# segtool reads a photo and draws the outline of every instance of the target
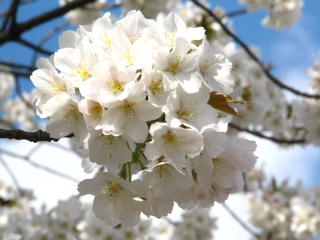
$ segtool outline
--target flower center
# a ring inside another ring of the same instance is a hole
[[[163,90],[163,84],[162,86],[163,79],[162,77],[156,80],[153,80],[150,85],[149,88],[153,94],[153,95],[158,94],[156,95],[160,95],[160,94]]]
[[[111,197],[119,198],[120,194],[121,187],[118,183],[114,182],[110,182],[109,186],[104,187],[101,192],[103,195],[107,195],[107,194]]]
[[[193,119],[195,115],[194,113],[190,113],[190,108],[189,110],[187,106],[183,106],[177,113],[179,117],[179,118],[187,120],[192,120],[192,117]]]
[[[87,80],[90,76],[91,78],[90,70],[89,66],[86,64],[80,64],[78,68],[77,69],[77,74],[81,76],[83,81]]]
[[[80,118],[80,113],[77,107],[71,107],[73,108],[65,109],[64,112],[65,112],[63,116],[64,118],[63,122],[65,123],[68,122],[72,122],[73,127],[79,120]]]
[[[92,117],[92,118],[101,120],[102,110],[102,106],[97,102],[93,102],[95,103],[92,103],[88,110],[89,115]]]
[[[206,72],[204,71],[210,70],[211,67],[215,65],[215,63],[213,57],[210,57],[210,59],[206,59],[204,63],[201,67],[201,72]]]
[[[51,85],[52,89],[51,92],[51,96],[54,96],[60,93],[61,92],[65,91],[66,93],[67,89],[65,84],[62,84],[57,82]]]
[[[124,83],[121,79],[117,79],[113,78],[112,81],[109,82],[109,86],[113,89],[114,94],[116,94],[120,92],[123,92],[124,90]]]
[[[179,140],[176,134],[171,132],[168,132],[167,134],[163,136],[164,140],[166,145],[171,145],[175,147],[176,146],[179,144]]]
[[[135,56],[134,52],[131,50],[127,50],[129,51],[125,51],[125,53],[123,55],[125,59],[129,66],[133,66],[136,59]]]
[[[184,70],[185,59],[180,56],[175,57],[177,58],[170,58],[169,61],[169,70],[170,72],[175,73],[180,72]]]
[[[123,104],[119,106],[120,110],[125,113],[125,114],[127,117],[134,116],[135,114],[135,103],[133,102],[129,102],[125,100]]]
[[[166,178],[171,178],[171,174],[167,167],[164,165],[160,165],[157,169],[156,176],[162,179],[163,177]]]
[[[104,43],[107,49],[110,49],[111,47],[111,40],[107,32],[107,31],[104,30],[102,33],[102,35],[101,39],[103,43]]]

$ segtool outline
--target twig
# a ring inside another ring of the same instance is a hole
[[[6,17],[1,28],[1,31],[4,31],[7,27],[11,18],[11,22],[10,29],[14,27],[16,24],[16,16],[19,4],[19,0],[13,0],[11,4],[10,8],[6,14]]]
[[[16,88],[17,93],[21,99],[25,104],[28,108],[32,109],[33,107],[31,103],[26,99],[25,98],[22,92],[21,91],[20,85],[18,79],[19,78],[15,78]]]
[[[260,239],[260,236],[247,226],[247,224],[242,221],[228,206],[227,204],[223,203],[222,204],[222,205],[231,216],[246,230],[254,237],[257,239]]]
[[[60,25],[56,27],[50,32],[46,35],[45,35],[37,46],[40,47],[44,45],[42,44],[44,44],[52,37],[58,32],[67,26],[68,26],[69,22],[67,21],[66,21]],[[34,66],[36,62],[38,53],[39,51],[36,50],[33,55],[31,62],[31,65]]]
[[[27,163],[33,166],[34,167],[41,169],[50,173],[66,179],[67,179],[76,183],[77,183],[81,182],[79,180],[72,177],[68,175],[52,169],[48,167],[42,165],[35,162],[34,162],[28,158],[25,157],[8,151],[3,149],[0,149],[0,153],[2,153],[15,158],[24,160]]]
[[[234,11],[227,13],[222,16],[221,15],[221,19],[225,18],[226,17],[232,17],[247,13],[248,11],[246,8],[244,9],[242,9]]]
[[[29,71],[33,71],[36,70],[34,67],[26,65],[15,63],[8,62],[2,61],[0,59],[0,65],[4,65],[9,67],[12,68],[20,68],[25,69]],[[9,69],[8,72],[10,72]],[[3,71],[2,69],[1,71]]]
[[[39,46],[25,40],[21,38],[18,38],[16,41],[34,50],[38,52],[40,52],[47,55],[51,55],[54,53],[52,52],[42,48]]]
[[[196,0],[191,0],[191,1],[206,12],[221,26],[223,30],[239,44],[245,51],[259,66],[262,71],[268,78],[270,80],[279,87],[286,90],[291,92],[297,95],[302,96],[307,98],[320,99],[320,95],[314,95],[302,92],[298,90],[286,85],[283,83],[278,79],[271,74],[269,70],[250,49],[241,39],[230,30],[228,28],[225,24],[222,23],[221,18],[217,17],[212,11],[202,4]]]
[[[35,132],[28,132],[21,130],[10,130],[0,129],[0,139],[3,138],[9,139],[12,140],[12,139],[19,140],[27,140],[34,143],[43,141],[48,142],[55,141],[55,142],[59,141],[59,139],[51,138],[49,134],[50,133],[44,132],[46,131],[39,130]],[[64,137],[69,138],[74,137],[73,133],[69,135]]]
[[[272,193],[271,193],[265,189],[262,185],[261,177],[258,172],[254,169],[252,169],[252,173],[259,183],[259,189],[261,190],[266,201],[275,211],[283,213],[286,217],[287,219],[291,221],[292,216],[281,207],[278,202],[274,201],[272,198]]]
[[[30,72],[23,72],[17,71],[10,69],[1,69],[2,72],[4,72],[12,74],[17,77],[18,76],[24,77],[29,79],[30,81],[30,77],[32,73]]]
[[[33,148],[25,155],[25,159],[29,159],[32,155],[33,154],[42,146],[42,142],[37,143],[39,144],[35,144]]]
[[[42,14],[38,16],[24,22],[17,24],[16,24],[14,29],[10,29],[10,31],[6,31],[0,32],[0,45],[8,41],[18,39],[22,33],[49,21],[65,14],[69,11],[95,1],[96,0],[75,0],[63,6]]]
[[[23,191],[20,189],[22,189],[19,183],[14,174],[11,170],[10,168],[4,160],[1,155],[0,153],[0,161],[8,173],[17,189],[19,196],[23,196]]]
[[[291,140],[281,139],[273,137],[266,136],[262,133],[257,131],[253,131],[246,128],[242,128],[239,126],[235,124],[231,123],[227,124],[232,128],[237,130],[239,131],[246,132],[258,137],[265,139],[267,139],[274,142],[282,144],[300,144],[305,143],[306,140],[304,139],[293,139]]]

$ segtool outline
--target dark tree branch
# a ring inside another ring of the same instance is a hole
[[[38,52],[48,55],[52,55],[54,53],[52,52],[47,50],[37,45],[27,41],[21,38],[17,39],[16,41]]]
[[[14,29],[10,28],[10,30],[8,31],[4,31],[0,33],[0,45],[11,40],[14,40],[19,39],[20,35],[26,31],[27,31],[37,26],[47,22],[65,14],[71,10],[75,9],[79,7],[82,7],[87,4],[96,1],[94,0],[76,0],[74,1],[69,3],[64,6],[55,9],[40,15],[36,17],[22,23],[19,23],[15,25]]]
[[[25,69],[29,71],[35,71],[36,69],[34,67],[21,64],[14,63],[2,61],[0,59],[0,65],[5,65],[11,68],[20,68]],[[1,71],[3,71],[2,69]],[[10,72],[9,70],[8,72]]]
[[[34,143],[43,141],[48,142],[55,141],[55,142],[59,141],[59,139],[51,138],[49,134],[50,133],[44,132],[46,131],[39,130],[35,132],[28,132],[21,130],[10,130],[0,129],[0,138],[8,139],[13,140],[11,139],[20,140],[27,140]],[[67,138],[71,138],[75,136],[73,134],[69,134],[71,135],[65,136]]]
[[[300,144],[305,143],[305,139],[295,139],[291,140],[281,139],[273,137],[266,136],[262,133],[257,131],[253,131],[245,128],[241,128],[241,127],[235,124],[231,123],[229,123],[229,126],[232,128],[242,132],[246,132],[255,136],[265,139],[267,139],[274,142],[281,144]]]
[[[193,3],[202,9],[206,12],[221,26],[223,30],[239,44],[245,51],[259,66],[262,71],[268,78],[270,80],[279,87],[286,90],[291,92],[297,95],[302,96],[307,98],[320,99],[320,95],[314,95],[302,92],[298,90],[286,85],[279,80],[270,73],[269,68],[265,66],[263,62],[259,60],[259,59],[241,39],[230,30],[228,28],[225,24],[222,23],[221,18],[217,17],[212,11],[202,4],[196,0],[191,0]]]
[[[50,32],[45,36],[44,36],[40,42],[37,46],[40,47],[44,44],[51,38],[61,30],[68,26],[69,22],[67,21],[66,21],[60,25],[56,27]],[[37,56],[39,52],[36,48],[35,50],[36,50],[33,54],[32,60],[31,61],[31,65],[34,66],[37,60]]]
[[[3,22],[3,24],[1,28],[1,31],[4,31],[6,29],[10,29],[15,27],[16,23],[16,16],[20,0],[13,0],[11,4],[10,9],[6,12],[6,16]],[[11,24],[9,28],[8,25],[10,24],[11,23]],[[11,20],[11,22],[9,21]]]
[[[30,77],[32,73],[30,72],[23,72],[12,70],[8,70],[2,69],[1,71],[5,72],[10,73],[17,77],[18,76],[24,77],[29,79],[27,80],[30,80]]]
[[[248,11],[246,8],[244,9],[242,9],[234,11],[224,14],[221,18],[222,19],[226,17],[231,17],[238,16],[244,14],[246,14]]]

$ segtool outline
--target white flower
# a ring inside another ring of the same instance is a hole
[[[197,156],[193,158],[187,158],[186,166],[186,170],[187,170],[190,176],[192,176],[192,169],[194,169],[196,173],[202,175],[213,174],[214,166],[212,159],[217,157],[223,152],[227,149],[228,139],[224,133],[217,132],[209,126],[206,128],[202,128],[201,132],[204,142],[204,147],[201,153]]]
[[[134,226],[138,224],[140,217],[140,213],[141,212],[137,211],[136,202],[134,199],[135,193],[131,190],[130,183],[122,179],[118,178],[109,172],[102,172],[97,175],[94,179],[87,179],[80,182],[78,186],[78,190],[82,196],[83,195],[90,194],[95,196],[93,203],[93,211],[96,217],[102,220],[107,224],[113,227],[121,224],[121,228],[129,228]]]
[[[90,91],[91,96],[97,101],[108,101],[108,99],[114,99],[114,97],[120,100],[124,99],[129,95],[129,91],[132,87],[137,76],[135,72],[135,69],[131,68],[123,68],[116,65],[118,64],[110,59],[104,61],[100,61],[93,64],[91,70],[93,78],[91,86]]]
[[[71,98],[68,94],[62,93],[55,97],[57,98],[52,98],[43,105],[41,107],[41,111],[46,115],[50,117],[50,119],[46,127],[47,132],[49,133],[52,138],[60,138],[68,135],[72,133],[75,135],[78,140],[84,138],[87,132],[87,129],[82,115],[79,111],[77,102]]]
[[[112,48],[113,25],[112,21],[110,17],[110,12],[107,12],[100,18],[93,22],[91,32],[87,31],[84,28],[83,30],[88,37],[89,35],[89,37],[92,42],[93,46],[99,49],[102,49],[106,51],[110,51]]]
[[[194,40],[201,40],[204,36],[205,31],[202,27],[194,28],[187,28],[185,23],[177,14],[171,13],[163,19],[160,14],[156,22],[152,20],[148,20],[147,22],[151,29],[154,33],[158,42],[161,46],[165,46],[170,49],[174,46],[177,38],[184,38],[189,44]]]
[[[116,171],[120,165],[132,161],[132,153],[135,149],[135,145],[133,141],[127,138],[123,135],[119,136],[107,135],[102,134],[99,130],[93,133],[91,132],[88,142],[89,155],[90,161],[101,165],[105,165],[109,171]]]
[[[169,125],[174,127],[178,127],[182,124],[189,127],[197,129],[199,131],[205,126],[218,122],[218,112],[209,105],[207,103],[210,97],[209,90],[204,86],[201,87],[198,92],[191,94],[187,94],[179,85],[175,91],[170,93],[167,101],[167,105],[163,106],[162,110],[166,115],[166,120]]]
[[[39,69],[33,72],[30,78],[37,90],[36,93],[36,100],[37,100],[36,104],[38,113],[42,117],[47,117],[40,112],[40,107],[50,99],[54,97],[63,92],[68,94],[72,97],[75,93],[75,89],[71,82],[70,82],[58,73],[54,67],[52,61],[53,55],[50,60],[41,58],[37,61],[37,66],[42,69]]]
[[[215,50],[211,47],[208,41],[204,37],[202,44],[199,48],[201,54],[199,58],[199,76],[202,80],[205,85],[209,88],[210,92],[214,91],[223,94],[229,94],[234,90],[235,84],[232,74],[231,76],[232,63],[221,54],[217,54]]]
[[[76,40],[74,48],[63,48],[59,50],[54,56],[54,63],[56,67],[60,70],[62,75],[63,75],[72,83],[74,87],[78,88],[84,85],[87,80],[91,77],[91,65],[96,61],[96,57],[92,51],[89,38],[86,36],[81,36]]]
[[[143,205],[147,205],[147,210],[143,211],[147,216],[151,215],[155,216],[159,218],[168,214],[172,211],[173,202],[178,196],[184,192],[191,190],[192,186],[192,179],[187,177],[184,172],[176,170],[170,163],[164,162],[156,164],[149,169],[139,172],[139,180],[135,180],[135,189],[140,193],[145,192],[145,197],[147,200]],[[187,198],[185,201],[186,202],[190,201]]]
[[[141,77],[141,82],[144,86],[144,90],[147,92],[148,96],[148,101],[152,104],[158,106],[162,106],[166,104],[167,102],[167,98],[170,92],[171,91],[165,91],[165,89],[163,85],[164,83],[163,74],[159,72],[158,71],[156,67],[153,67],[149,65],[144,68]]]
[[[157,107],[153,106],[146,100],[146,94],[143,89],[143,86],[139,83],[134,83],[129,93],[128,97],[122,100],[115,98],[113,101],[101,102],[108,108],[105,112],[103,119],[104,124],[103,128],[103,132],[106,134],[114,133],[115,134],[119,134],[124,133],[133,139],[134,141],[139,143],[144,142],[148,134],[148,127],[146,121],[153,120],[157,118],[161,115],[161,109]]]
[[[178,170],[181,170],[185,163],[186,156],[193,157],[198,156],[203,148],[203,139],[201,135],[197,130],[191,129],[187,129],[176,127],[171,127],[164,123],[153,123],[150,128],[150,133],[152,137],[152,141],[146,144],[145,155],[150,160],[155,160],[162,156],[163,156],[173,163],[174,167]]]
[[[170,90],[176,87],[178,82],[179,82],[184,90],[188,93],[193,93],[198,91],[202,84],[201,80],[196,76],[195,71],[197,64],[197,60],[199,56],[199,51],[194,52],[194,48],[186,39],[182,38],[177,38],[174,43],[174,47],[170,52],[165,48],[161,48],[154,50],[153,57],[155,61],[160,72],[163,73],[164,80],[164,86],[166,90]]]
[[[105,111],[105,108],[100,103],[88,98],[86,99],[82,99],[78,104],[79,111],[83,114],[84,120],[86,122],[88,130],[93,128],[97,130],[102,128],[102,123],[101,121]]]

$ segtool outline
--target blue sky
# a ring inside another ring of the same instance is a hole
[[[320,6],[320,1],[310,0],[305,2],[303,9],[302,19],[293,27],[279,31],[261,26],[261,21],[266,14],[263,10],[250,14],[241,15],[233,18],[233,23],[236,34],[248,44],[258,46],[261,50],[263,62],[274,64],[274,73],[287,84],[306,91],[308,88],[308,77],[305,72],[307,67],[311,67],[317,59],[320,59],[320,33],[319,29],[320,23],[320,18],[318,17]],[[259,164],[264,162],[269,175],[275,174],[277,178],[282,180],[286,177],[291,177],[293,183],[299,178],[303,178],[305,186],[311,186],[320,181],[320,149],[311,146],[303,147],[293,147],[286,149],[280,149],[275,145],[266,140],[262,140],[249,136],[247,137],[258,141],[258,146]],[[0,47],[0,60],[11,60],[15,62],[27,64],[30,62],[31,52],[22,48],[17,44],[7,44]],[[23,21],[52,8],[58,6],[58,0],[40,0],[29,6],[24,7],[19,13],[19,20]],[[61,156],[56,149],[52,157],[44,157],[39,153],[36,157],[38,162],[42,162],[47,158],[49,164],[54,164],[56,160],[57,167],[68,173],[72,167],[72,172],[80,179],[86,178],[81,171],[80,162],[74,159],[74,164],[67,168]],[[41,199],[47,199],[52,205],[56,200],[57,182],[60,186],[64,184],[58,179],[49,177],[49,179],[42,183],[37,195]],[[35,39],[39,42],[44,34],[49,32],[56,26],[64,22],[65,19],[59,18],[26,33],[23,36],[28,39]],[[12,169],[18,168],[19,174],[22,176],[24,171],[26,179],[21,178],[26,187],[31,187],[46,175],[37,172],[36,178],[30,177],[28,167],[28,173],[25,172],[25,166],[17,165],[16,161],[12,160]],[[243,5],[238,4],[236,0],[216,0],[211,2],[211,6],[222,6],[229,12],[243,8]],[[43,46],[48,49],[54,52],[58,49],[58,35]],[[66,198],[71,193],[77,193],[69,189],[75,189],[75,185],[71,184],[66,190],[61,190],[62,198]],[[22,85],[27,92],[32,88],[31,82],[24,80]],[[19,144],[19,152],[23,154],[26,148],[31,148],[32,144],[23,145]],[[0,10],[5,9],[7,4],[12,1],[5,0],[0,6]],[[13,145],[9,143],[8,148],[13,149],[18,149]],[[4,170],[0,166],[0,175],[5,174]],[[44,193],[44,189],[52,189],[48,193]],[[46,151],[40,152],[45,155]]]

